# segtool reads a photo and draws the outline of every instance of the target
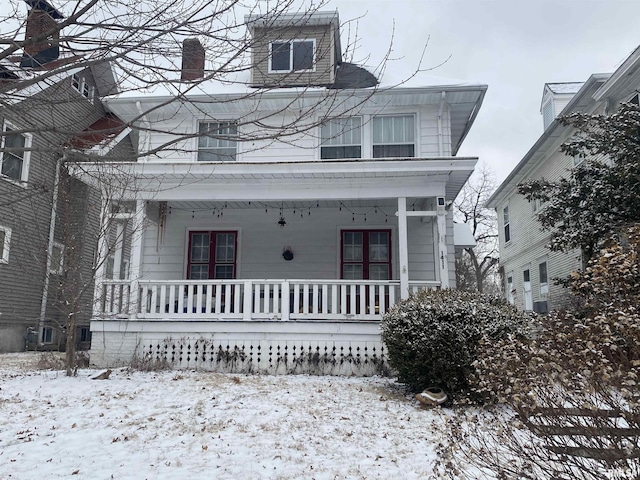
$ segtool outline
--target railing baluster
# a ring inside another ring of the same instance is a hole
[[[181,314],[186,313],[184,303],[184,292],[185,286],[182,284],[178,284],[177,287],[177,292],[176,292],[178,303],[178,310],[176,313],[180,315]]]
[[[296,315],[301,312],[300,311],[300,286],[297,282],[294,286],[294,300],[293,311],[294,315]]]
[[[301,313],[308,314],[309,312],[309,286],[306,282],[303,286],[303,312]]]

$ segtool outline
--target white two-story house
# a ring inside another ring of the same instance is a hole
[[[105,191],[119,190],[118,199],[105,193],[102,218],[125,222],[132,233],[116,247],[118,269],[126,249],[128,275],[105,273],[110,262],[103,262],[92,321],[92,361],[104,366],[129,362],[135,356],[197,368],[266,371],[374,372],[385,357],[378,330],[381,317],[395,303],[419,288],[455,288],[453,222],[449,206],[474,169],[477,159],[455,156],[476,117],[487,87],[483,85],[385,87],[366,69],[342,61],[338,13],[317,12],[310,16],[286,15],[274,20],[246,18],[254,42],[246,80],[224,85],[203,82],[194,93],[180,98],[145,96],[108,99],[108,109],[139,130],[139,160],[111,168],[102,162],[77,174],[88,182],[101,178]],[[183,79],[188,82],[207,74],[204,51],[195,40],[186,40]],[[101,249],[103,260],[110,252],[106,238]]]
[[[576,112],[595,113],[613,113],[621,102],[638,102],[638,91],[640,87],[640,46],[622,64],[613,74],[593,74],[583,83],[547,83],[544,88],[541,110],[545,131],[488,201],[488,205],[497,210],[500,236],[500,263],[504,273],[506,297],[522,309],[545,313],[552,309],[571,308],[573,300],[566,288],[554,283],[554,278],[565,278],[572,272],[582,268],[582,253],[578,250],[563,252],[552,252],[545,246],[549,243],[550,233],[542,230],[536,216],[545,208],[537,202],[529,202],[517,192],[517,186],[524,181],[541,178],[549,180],[559,179],[588,159],[569,157],[560,151],[560,146],[575,134],[573,127],[560,124],[556,117]]]

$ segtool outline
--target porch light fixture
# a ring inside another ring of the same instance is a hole
[[[282,202],[280,210],[280,217],[277,223],[281,228],[284,228],[285,227],[287,223],[283,215],[284,206],[284,202]]]

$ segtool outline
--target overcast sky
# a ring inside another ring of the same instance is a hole
[[[462,156],[477,156],[495,171],[498,181],[502,181],[543,132],[540,105],[544,82],[584,81],[593,73],[611,73],[640,43],[640,0],[330,0],[329,8],[338,8],[341,22],[359,17],[359,48],[355,60],[361,59],[369,51],[373,57],[366,63],[375,64],[390,42],[392,29],[395,23],[394,56],[401,59],[393,62],[393,66],[409,72],[417,63],[421,47],[429,40],[424,66],[434,66],[451,57],[445,64],[429,73],[431,84],[463,82],[488,85],[488,91],[478,117],[458,154]]]

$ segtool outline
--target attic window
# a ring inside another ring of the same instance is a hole
[[[314,63],[315,40],[303,40],[275,41],[270,44],[270,53],[269,72],[314,71]]]

